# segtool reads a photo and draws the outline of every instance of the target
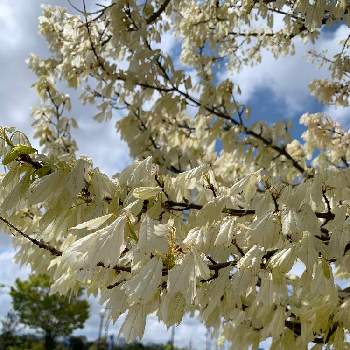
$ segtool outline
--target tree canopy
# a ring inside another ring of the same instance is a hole
[[[264,339],[271,338],[271,349],[307,349],[311,343],[318,350],[325,344],[339,350],[348,348],[347,337],[350,327],[350,288],[339,287],[339,279],[348,286],[350,255],[349,204],[350,194],[350,134],[324,113],[303,114],[299,121],[306,129],[296,140],[291,137],[289,123],[282,120],[272,125],[261,119],[253,123],[249,119],[249,107],[240,102],[240,90],[233,78],[244,65],[259,64],[263,50],[270,50],[275,57],[293,54],[295,39],[316,43],[323,29],[350,24],[350,6],[347,0],[145,0],[115,0],[89,11],[83,0],[80,7],[73,4],[66,7],[44,6],[39,21],[39,31],[47,41],[51,54],[46,58],[30,55],[28,65],[38,77],[34,85],[42,102],[33,109],[34,137],[40,141],[41,150],[34,149],[25,135],[15,128],[1,128],[0,153],[6,171],[1,175],[0,218],[4,229],[13,235],[19,262],[29,264],[34,272],[48,271],[53,281],[51,292],[73,293],[83,286],[90,294],[99,295],[113,321],[128,311],[121,333],[130,341],[143,335],[147,315],[154,313],[168,326],[180,323],[185,313],[198,311],[205,325],[220,332],[237,349],[257,348]],[[78,90],[82,103],[95,105],[97,123],[116,118],[116,128],[129,147],[134,163],[111,178],[102,173],[88,157],[77,157],[77,145],[73,137],[77,122],[70,114],[70,97],[60,89],[63,84]],[[324,104],[349,105],[349,35],[339,43],[338,53],[330,57],[324,52],[311,52],[315,64],[327,65],[331,74],[329,80],[321,79],[310,82],[310,91]],[[169,36],[176,37],[180,45],[179,61],[161,48]],[[296,263],[303,266],[302,273],[294,274]]]
[[[51,350],[54,348],[55,338],[58,336],[69,336],[76,328],[83,328],[85,322],[89,315],[89,305],[87,301],[81,299],[82,290],[80,290],[73,296],[68,297],[55,294],[50,294],[51,283],[48,275],[31,275],[28,280],[24,281],[17,279],[10,293],[14,310],[18,316],[20,322],[29,327],[41,331],[45,336],[45,341],[46,349]]]

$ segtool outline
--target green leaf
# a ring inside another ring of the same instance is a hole
[[[27,154],[31,154],[37,152],[35,151],[37,150],[30,146],[21,144],[17,144],[19,145],[14,146],[11,150],[4,158],[2,162],[3,165],[7,165],[13,161],[21,155]]]
[[[324,275],[327,279],[330,279],[331,277],[331,270],[329,265],[327,261],[323,258],[322,259],[322,268]]]
[[[134,241],[138,242],[138,238],[136,233],[130,221],[128,219],[127,224],[127,226],[129,230],[130,234],[130,236]]]
[[[42,177],[49,174],[51,171],[51,167],[48,165],[44,165],[44,166],[36,170],[35,173],[40,177]]]

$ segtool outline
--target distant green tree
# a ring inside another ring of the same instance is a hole
[[[27,281],[17,279],[14,287],[11,288],[10,294],[12,298],[13,308],[18,316],[21,323],[31,328],[43,332],[45,339],[45,349],[50,350],[55,349],[55,338],[58,336],[69,336],[76,328],[83,328],[85,322],[89,315],[89,305],[86,300],[81,300],[82,291],[79,291],[77,295],[69,298],[55,294],[50,296],[50,280],[48,276],[44,275],[31,275]]]

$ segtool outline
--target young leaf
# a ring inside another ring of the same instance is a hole
[[[21,155],[27,155],[37,152],[35,151],[37,150],[32,147],[27,145],[18,144],[14,146],[10,151],[3,159],[2,163],[3,165],[7,165],[9,164],[16,159]]]

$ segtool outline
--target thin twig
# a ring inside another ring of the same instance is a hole
[[[62,256],[63,253],[43,240],[38,240],[29,236],[6,219],[4,217],[0,216],[0,220],[3,222],[19,234],[24,238],[25,238],[41,249],[43,249],[49,252],[53,255],[59,257],[57,256]]]

